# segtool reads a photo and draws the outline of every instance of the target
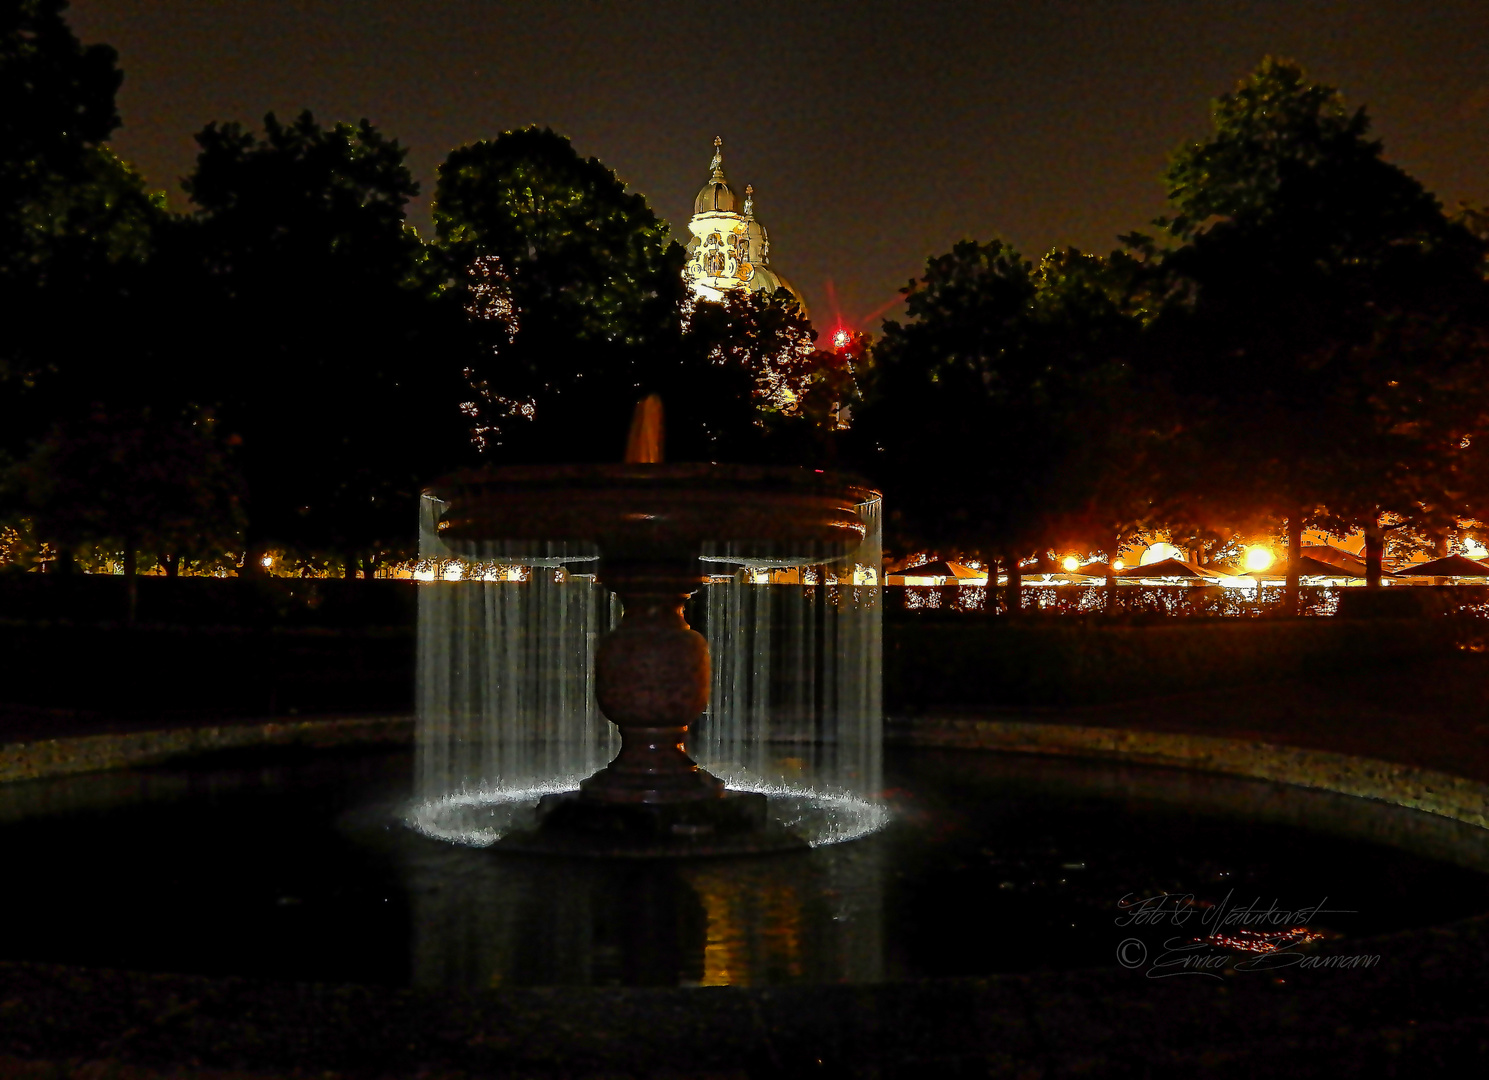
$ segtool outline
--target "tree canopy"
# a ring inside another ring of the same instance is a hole
[[[1373,525],[1382,514],[1427,518],[1442,528],[1457,510],[1450,484],[1458,448],[1482,423],[1483,402],[1472,390],[1484,359],[1467,328],[1484,320],[1482,245],[1414,179],[1384,158],[1363,109],[1349,111],[1335,89],[1309,82],[1296,64],[1269,58],[1233,92],[1215,101],[1211,136],[1178,149],[1166,175],[1177,216],[1159,223],[1179,242],[1163,262],[1173,298],[1157,324],[1151,351],[1183,429],[1177,457],[1193,468],[1170,478],[1190,507],[1209,519],[1288,518],[1295,547],[1305,523],[1343,530]]]
[[[136,173],[112,154],[105,143],[119,124],[114,97],[122,80],[114,50],[103,44],[81,45],[65,21],[62,0],[19,0],[0,9],[0,167],[0,309],[25,316],[9,319],[0,342],[0,463],[23,455],[65,403],[83,368],[99,369],[100,355],[108,350],[106,328],[118,319],[150,248],[160,209]]]
[[[646,203],[596,158],[581,158],[567,139],[545,128],[528,127],[455,149],[440,167],[433,211],[438,242],[454,285],[467,293],[466,307],[480,322],[470,376],[477,394],[470,407],[481,442],[502,448],[503,456],[590,460],[616,456],[629,420],[630,403],[659,385],[663,371],[676,362],[680,339],[681,252],[667,241],[667,228]]]
[[[443,346],[438,298],[426,275],[424,248],[404,220],[405,203],[417,192],[401,146],[366,122],[322,127],[308,111],[287,124],[268,114],[261,137],[233,123],[208,125],[196,138],[201,148],[196,167],[184,184],[194,208],[172,224],[163,269],[167,286],[192,314],[165,358],[199,401],[218,406],[223,426],[242,440],[240,457],[248,488],[249,541],[366,552],[406,545],[421,483],[462,460],[457,375],[422,348]]]
[[[1136,513],[1123,470],[1136,466],[1137,449],[1119,420],[1128,414],[1115,401],[1128,376],[1124,356],[1131,334],[1126,259],[1098,259],[1072,250],[1054,251],[1034,265],[1003,241],[965,242],[928,261],[923,277],[906,286],[908,323],[887,322],[875,353],[855,441],[870,473],[884,485],[893,524],[906,542],[954,542],[1013,568],[1013,600],[1017,604],[1017,566],[1058,540],[1074,538],[1108,551]]]

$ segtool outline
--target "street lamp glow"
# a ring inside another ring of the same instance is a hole
[[[834,348],[840,350],[847,347],[851,342],[851,336],[846,329],[840,328],[834,333],[833,340],[833,344]]]
[[[1169,559],[1179,559],[1182,555],[1181,550],[1174,545],[1164,542],[1160,542],[1147,547],[1140,557],[1140,564],[1144,566]]]
[[[261,565],[264,569],[268,569],[272,567],[275,558],[270,554],[265,553],[261,558]]]
[[[1074,573],[1079,569],[1080,565],[1079,559],[1073,555],[1064,557],[1061,565],[1067,573]]]
[[[1253,545],[1246,549],[1244,555],[1244,565],[1246,570],[1250,572],[1259,572],[1267,569],[1275,562],[1275,557],[1271,550],[1261,545]]]

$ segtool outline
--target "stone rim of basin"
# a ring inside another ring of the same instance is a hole
[[[436,526],[440,540],[457,552],[463,544],[486,541],[594,543],[605,558],[700,557],[726,545],[731,555],[830,562],[852,551],[863,539],[866,527],[858,508],[879,494],[854,476],[799,467],[693,463],[599,463],[589,464],[496,467],[455,473],[430,486],[425,493],[443,504]]]

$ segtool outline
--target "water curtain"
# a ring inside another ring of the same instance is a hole
[[[615,755],[619,737],[595,703],[594,658],[598,638],[620,620],[619,603],[595,579],[599,551],[586,544],[482,541],[452,549],[436,529],[444,504],[427,492],[421,504],[420,557],[436,579],[419,584],[417,683],[416,797],[409,822],[431,836],[481,846],[529,825],[539,796],[571,789]],[[874,497],[858,506],[867,534],[850,556],[794,551],[777,558],[738,555],[725,543],[703,554],[708,582],[689,603],[688,620],[708,638],[712,661],[712,701],[691,735],[690,754],[734,788],[769,793],[773,814],[815,845],[862,836],[887,820],[877,796],[881,789],[882,670],[880,500]]]

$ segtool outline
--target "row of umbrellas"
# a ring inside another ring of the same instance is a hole
[[[1306,578],[1353,579],[1366,577],[1365,564],[1347,553],[1331,547],[1303,548],[1299,561],[1299,577]],[[1451,555],[1422,563],[1409,565],[1393,573],[1382,571],[1382,578],[1420,577],[1489,578],[1489,559],[1481,562],[1459,555]],[[1169,557],[1146,565],[1127,567],[1115,572],[1115,577],[1131,579],[1173,578],[1178,579],[1210,578],[1220,580],[1237,576]],[[940,560],[899,570],[892,576],[900,578],[939,579],[948,582],[986,578],[986,573],[951,560]],[[1072,571],[1031,568],[1025,572],[1032,576],[1043,575],[1067,578],[1106,578],[1107,564],[1091,563]],[[1284,579],[1287,572],[1285,560],[1270,568],[1239,575],[1259,580]]]
[[[1416,577],[1445,578],[1489,578],[1489,563],[1473,560],[1460,555],[1450,555],[1426,562],[1410,565],[1393,572],[1381,571],[1383,579]],[[1345,553],[1323,557],[1300,552],[1298,571],[1300,578],[1362,579],[1367,576],[1364,563]],[[1130,567],[1116,572],[1116,576],[1131,578],[1225,578],[1235,576],[1175,559],[1166,559],[1144,566]],[[1262,580],[1283,579],[1287,576],[1287,563],[1280,560],[1266,570],[1249,572],[1241,576]],[[1106,575],[1103,566],[1099,574]]]

